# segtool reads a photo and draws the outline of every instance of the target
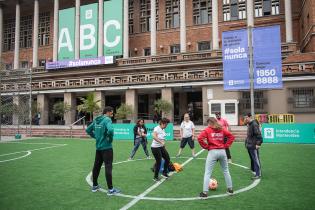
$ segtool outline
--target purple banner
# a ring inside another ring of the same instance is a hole
[[[113,56],[102,56],[104,57],[90,58],[80,59],[72,60],[68,60],[52,62],[47,62],[46,65],[46,69],[50,70],[66,68],[80,67],[87,66],[92,66],[106,64],[112,64],[114,63],[114,59]]]

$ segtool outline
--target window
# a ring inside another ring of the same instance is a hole
[[[8,20],[4,22],[4,24],[3,29],[4,27],[3,36],[3,50],[5,51],[9,51],[14,50],[15,34],[15,19],[8,19]]]
[[[150,56],[151,54],[151,49],[149,48],[144,48],[144,56]]]
[[[141,32],[146,32],[150,31],[151,23],[150,24],[151,18],[151,0],[141,0],[140,3],[140,26]],[[159,3],[158,0],[156,0],[156,26],[158,29],[158,7]]]
[[[254,94],[254,109],[261,111],[264,109],[264,103],[265,105],[267,101],[264,97],[264,92],[262,91],[255,91]],[[251,106],[250,101],[250,92],[242,92],[242,99],[240,105],[241,103],[241,108],[244,110],[250,110]]]
[[[44,46],[49,45],[50,31],[50,12],[39,13],[39,46]]]
[[[215,114],[217,112],[221,112],[221,104],[219,103],[215,103],[211,104],[211,114]]]
[[[175,28],[179,27],[180,22],[180,4],[179,0],[166,0],[166,14],[165,18],[166,22],[165,21],[165,26],[167,29],[170,28]]]
[[[235,114],[235,103],[226,103],[225,106],[225,114]]]
[[[20,27],[20,47],[23,48],[28,48],[32,47],[32,39],[33,23],[33,19],[31,15],[27,16],[25,16],[21,18]]]
[[[180,45],[174,45],[170,46],[170,52],[171,54],[180,53]]]
[[[211,22],[212,14],[212,9],[211,0],[193,0],[193,21],[195,25],[202,24],[210,23]]]
[[[201,41],[203,42],[198,42],[198,51],[203,51],[210,50],[210,41]]]
[[[29,62],[27,61],[21,61],[20,65],[22,69],[26,69],[29,68]]]
[[[223,15],[224,21],[235,20],[246,19],[246,0],[223,0]]]
[[[279,1],[281,0],[255,0],[255,17],[259,17],[273,15],[278,15],[279,13]]]
[[[45,67],[46,60],[44,59],[40,59],[39,62],[39,67]]]
[[[315,107],[314,102],[314,89],[312,88],[295,88],[297,89],[292,89],[292,95],[294,100],[293,107],[296,108],[313,108]]]
[[[129,10],[128,14],[129,18],[128,16],[129,24],[129,34],[133,34],[134,32],[134,22],[133,18],[134,12],[134,0],[129,0]]]

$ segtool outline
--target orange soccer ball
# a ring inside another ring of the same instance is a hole
[[[212,178],[210,178],[209,187],[210,190],[216,190],[218,186],[218,183],[216,179]]]

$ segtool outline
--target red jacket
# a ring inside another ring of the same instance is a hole
[[[233,142],[235,138],[228,130],[224,129],[220,130],[216,130],[210,127],[208,127],[200,133],[198,137],[198,141],[201,147],[208,150],[215,149],[224,149],[230,147],[230,146]],[[225,144],[224,141],[224,137],[227,137],[227,141]],[[206,142],[204,141],[205,139],[206,141]]]

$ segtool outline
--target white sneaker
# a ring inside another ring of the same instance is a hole
[[[228,163],[232,163],[232,160],[230,159],[228,159]]]
[[[146,159],[151,159],[151,156],[147,156]]]

